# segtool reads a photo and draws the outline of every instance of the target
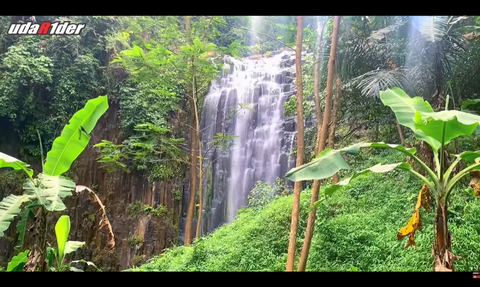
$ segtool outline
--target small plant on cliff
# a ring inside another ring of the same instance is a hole
[[[132,247],[143,244],[144,241],[142,237],[138,235],[132,235],[127,239],[127,243]]]
[[[39,233],[42,229],[45,235],[39,238],[40,242],[28,254],[28,261],[24,270],[34,271],[38,269],[44,271],[45,254],[42,250],[46,250],[47,242],[46,232],[48,228],[48,213],[67,209],[62,200],[71,195],[73,190],[83,191],[85,187],[78,188],[73,181],[61,175],[68,171],[74,160],[81,154],[88,144],[90,138],[89,134],[94,128],[98,120],[108,109],[108,101],[106,96],[100,96],[87,102],[84,108],[75,113],[63,130],[60,136],[55,139],[52,146],[44,162],[42,150],[42,172],[33,178],[33,172],[27,164],[6,154],[0,153],[0,168],[8,167],[17,170],[23,170],[28,176],[23,186],[25,194],[19,195],[9,195],[0,202],[0,237],[8,228],[15,217],[19,218],[16,228],[18,235],[18,249],[22,248],[28,217],[42,219],[35,221],[35,228]],[[42,221],[44,226],[39,226]]]
[[[131,218],[135,219],[142,215],[147,215],[152,214],[150,215],[161,217],[167,214],[168,210],[167,209],[164,205],[158,205],[157,208],[147,205],[143,205],[141,201],[135,201],[135,202],[129,205],[127,209],[128,214]]]
[[[350,169],[342,154],[357,154],[361,148],[384,148],[398,151],[412,158],[429,176],[424,176],[412,169],[411,165],[405,162],[384,165],[379,164],[365,170],[355,173],[349,178],[324,188],[325,197],[350,183],[353,178],[370,172],[383,173],[398,169],[408,171],[419,178],[424,184],[419,193],[417,202],[412,215],[406,226],[401,228],[396,236],[399,240],[408,236],[405,248],[409,246],[415,246],[414,233],[420,229],[420,208],[422,207],[428,212],[432,201],[436,207],[436,211],[434,223],[434,241],[433,245],[434,271],[454,271],[453,262],[455,258],[451,251],[451,236],[447,226],[447,201],[454,186],[463,178],[473,172],[480,170],[480,151],[467,151],[454,155],[448,154],[445,147],[452,140],[460,136],[471,135],[477,129],[480,122],[480,116],[456,110],[448,110],[448,96],[445,111],[434,112],[430,104],[419,97],[410,98],[402,89],[396,88],[380,92],[381,101],[393,110],[399,123],[411,129],[417,139],[424,141],[432,147],[435,161],[435,170],[431,169],[415,155],[415,148],[406,148],[399,145],[380,142],[374,143],[360,143],[338,150],[326,149],[313,161],[293,169],[286,174],[287,178],[294,181],[315,180],[327,178],[332,176],[342,169]],[[461,161],[471,164],[453,176],[453,172]],[[462,109],[476,102],[469,99],[462,104]],[[474,184],[474,195],[480,195],[480,185]],[[447,167],[446,159],[449,155],[456,159]],[[312,206],[316,208],[324,199],[323,197]]]

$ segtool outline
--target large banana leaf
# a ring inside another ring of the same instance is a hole
[[[0,168],[10,167],[16,170],[23,170],[31,179],[33,174],[33,170],[29,169],[29,165],[17,159],[6,154],[0,152]]]
[[[365,175],[371,172],[378,173],[385,173],[390,171],[396,168],[404,170],[410,170],[411,168],[410,164],[409,164],[405,162],[400,162],[402,163],[386,164],[387,165],[378,164],[374,166],[364,170],[357,172],[355,172],[352,176],[341,181],[336,184],[328,186],[325,189],[325,193],[326,195],[330,195],[332,194],[340,188],[347,185],[355,178],[362,175]]]
[[[395,114],[397,119],[400,124],[409,128],[414,132],[416,138],[427,142],[436,152],[441,146],[441,142],[432,137],[427,135],[420,129],[416,128],[414,118],[416,112],[425,113],[433,113],[433,110],[429,103],[418,97],[411,98],[401,88],[392,88],[384,91],[380,91],[380,98],[384,105],[389,106]]]
[[[351,146],[336,150],[327,149],[322,152],[319,157],[308,163],[290,170],[285,176],[287,178],[293,181],[302,181],[307,180],[322,179],[330,177],[342,169],[348,169],[350,168],[348,164],[342,156],[343,153],[352,154],[357,154],[361,148],[384,148],[396,150],[406,154],[415,154],[416,150],[415,148],[406,148],[402,146],[393,144],[388,144],[381,142],[374,143],[358,143]]]
[[[21,207],[23,203],[28,201],[32,198],[27,195],[15,195],[11,194],[3,199],[0,203],[0,237],[4,235],[4,231],[8,229],[15,216],[19,215],[21,211]]]
[[[415,128],[422,131],[427,136],[435,139],[443,145],[448,144],[453,139],[459,136],[471,135],[479,124],[480,122],[480,116],[455,110],[448,110],[450,111],[445,111],[425,113],[416,112],[414,118],[415,124]]]
[[[355,172],[352,176],[341,181],[336,184],[327,186],[323,191],[326,196],[330,196],[342,187],[347,185],[354,179],[359,176],[365,175],[371,172],[378,173],[385,173],[390,171],[396,168],[406,170],[410,170],[411,168],[410,164],[403,162],[400,163],[388,164],[385,165],[379,164],[364,170],[357,172]],[[314,203],[311,209],[317,208],[324,200],[323,198]]]
[[[27,195],[31,195],[37,198],[39,203],[44,206],[46,210],[51,211],[61,211],[67,209],[62,200],[62,199],[71,195],[73,190],[75,189],[75,183],[72,181],[63,177],[57,176],[51,176],[43,174],[39,174],[35,182],[30,181],[26,181],[23,187]]]
[[[94,128],[99,118],[105,113],[108,108],[108,103],[107,96],[101,96],[90,100],[86,103],[85,107],[74,114],[69,123],[64,128],[60,136],[55,139],[53,143],[52,148],[47,154],[46,161],[44,167],[44,174],[53,176],[60,175],[67,171],[73,162],[83,151],[86,147],[90,138],[88,135]]]

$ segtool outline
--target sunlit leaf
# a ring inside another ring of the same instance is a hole
[[[361,148],[384,148],[396,150],[408,154],[414,154],[417,150],[414,148],[406,148],[402,146],[393,144],[386,144],[382,142],[375,143],[359,143],[337,150],[326,149],[315,159],[309,163],[303,165],[295,168],[286,173],[285,177],[293,181],[301,181],[327,178],[332,176],[342,169],[348,169],[350,168],[348,164],[342,156],[343,153],[350,154],[357,154]]]
[[[480,122],[480,116],[455,110],[448,110],[450,111],[445,111],[425,113],[416,112],[414,118],[415,124],[415,128],[422,131],[427,136],[433,138],[444,145],[448,144],[453,139],[459,136],[471,135]]]
[[[325,187],[325,195],[331,195],[335,192],[342,187],[347,185],[354,179],[359,176],[365,175],[371,172],[378,173],[385,173],[395,169],[396,168],[404,170],[410,170],[411,168],[410,164],[403,162],[400,163],[388,164],[385,165],[379,164],[364,170],[357,172],[355,172],[352,176],[341,181],[336,184]]]
[[[83,151],[86,147],[90,138],[88,135],[94,128],[98,120],[105,112],[108,108],[108,101],[107,96],[101,96],[90,100],[86,103],[85,107],[74,114],[69,123],[64,128],[60,136],[55,139],[53,143],[52,148],[47,154],[46,161],[44,167],[44,174],[53,176],[60,175],[67,171],[73,162]]]
[[[65,254],[66,244],[67,242],[70,229],[70,220],[69,216],[65,215],[62,215],[58,220],[55,226],[55,230],[57,242],[58,257],[59,261],[60,265],[63,260]]]
[[[67,241],[65,247],[64,253],[65,255],[75,251],[85,245],[85,242],[75,241]]]
[[[385,106],[389,106],[395,114],[397,119],[400,124],[409,128],[415,133],[415,137],[426,142],[436,151],[441,147],[441,143],[433,137],[427,135],[420,129],[416,127],[414,119],[416,112],[428,113],[432,113],[433,110],[429,103],[418,97],[411,98],[401,88],[395,88],[384,91],[380,91],[380,98]]]
[[[20,214],[22,204],[30,200],[32,198],[25,194],[23,195],[15,195],[11,194],[3,199],[0,203],[0,237],[4,235],[4,233],[8,228],[15,217]]]
[[[17,159],[6,154],[0,152],[0,168],[2,168],[9,167],[14,169],[15,170],[22,170],[31,178],[33,174],[33,170],[29,169],[29,165]]]
[[[75,188],[75,183],[72,181],[66,178],[58,176],[51,176],[43,174],[39,174],[35,183],[28,180],[24,183],[23,187],[27,195],[35,196],[40,204],[44,206],[48,211],[59,211],[64,210],[67,208],[62,201],[65,197],[72,195],[72,192]]]

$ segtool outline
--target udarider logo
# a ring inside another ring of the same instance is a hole
[[[20,23],[12,23],[7,34],[11,35],[79,35],[83,29],[87,24],[78,24],[67,22],[57,22],[46,22],[36,23],[32,22]]]

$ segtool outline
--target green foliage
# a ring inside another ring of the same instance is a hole
[[[407,173],[398,173],[390,177],[379,174],[372,173],[364,177],[355,179],[340,193],[336,193],[317,209],[317,220],[307,267],[307,271],[352,271],[352,265],[359,271],[431,271],[431,237],[433,214],[422,211],[423,230],[416,234],[417,249],[403,249],[404,244],[396,239],[397,229],[404,224],[404,219],[409,216],[414,205],[421,182]],[[288,241],[292,203],[292,196],[277,198],[263,208],[255,209],[248,209],[242,213],[230,224],[223,226],[190,247],[174,247],[147,263],[130,271],[284,271]],[[479,220],[480,201],[458,188],[452,195],[451,215],[448,224],[454,238],[452,245],[453,253],[463,258],[456,263],[456,271],[473,271],[478,265],[480,254],[471,251],[479,249],[480,232],[477,227]],[[392,150],[374,154],[360,154],[359,157],[365,156],[366,162],[354,161],[355,168],[364,169],[375,163],[400,162],[404,157]],[[310,197],[310,191],[304,191],[301,196],[300,217],[298,236],[303,237]],[[297,246],[298,255],[301,248],[301,241]]]
[[[98,270],[98,269],[92,262],[83,260],[78,260],[70,262],[71,263],[64,264],[64,259],[67,254],[74,252],[85,244],[85,242],[73,241],[68,241],[68,237],[70,230],[70,218],[66,215],[62,215],[58,220],[55,226],[55,230],[57,242],[57,247],[55,248],[48,247],[47,250],[46,261],[49,269],[53,271],[64,271],[68,270],[76,272],[83,272],[83,270],[79,269],[70,265],[73,263],[85,263],[89,266],[92,266]],[[53,262],[56,258],[56,268],[53,267]]]
[[[104,140],[100,143],[95,145],[101,151],[97,161],[104,163],[108,171],[112,171],[119,169],[130,173],[131,169],[140,170],[147,170],[149,175],[152,180],[166,180],[175,178],[181,174],[183,170],[183,162],[186,156],[180,146],[184,139],[171,137],[171,133],[169,129],[156,126],[150,123],[135,126],[135,135],[127,139],[120,145]]]
[[[10,16],[2,16],[0,20],[0,30],[5,32],[0,36],[2,43],[0,61],[0,115],[4,120],[1,124],[14,131],[15,135],[21,140],[21,144],[18,148],[22,157],[26,159],[30,157],[40,158],[36,129],[40,131],[45,148],[50,149],[52,142],[59,134],[63,125],[68,121],[75,112],[83,106],[86,101],[108,91],[113,94],[120,87],[118,77],[105,68],[109,56],[105,48],[104,37],[112,31],[116,21],[112,17],[74,16],[60,20],[87,24],[81,36],[60,37],[42,36],[35,36],[15,37],[6,33],[10,24]],[[53,21],[63,17],[38,16],[36,21]]]
[[[127,212],[129,216],[133,219],[136,219],[141,216],[149,215],[156,216],[161,218],[167,215],[168,210],[167,210],[166,206],[162,205],[158,205],[157,208],[147,205],[143,205],[141,201],[135,201],[134,203],[130,204],[127,208]]]
[[[269,184],[261,181],[257,181],[253,188],[248,196],[248,208],[254,208],[263,207],[275,199],[276,197],[286,195],[290,193],[286,186],[284,180],[277,178],[273,187]]]
[[[20,216],[16,230],[19,236],[19,249],[23,243],[27,219],[33,209],[39,207],[43,209],[43,213],[50,211],[62,211],[66,209],[63,199],[71,195],[76,186],[74,182],[60,175],[68,170],[71,164],[87,145],[89,140],[88,134],[92,131],[98,119],[108,108],[107,98],[104,96],[87,102],[84,109],[82,109],[75,114],[60,136],[56,139],[43,167],[43,172],[32,178],[33,171],[26,168],[28,165],[12,157],[1,154],[1,167],[9,167],[15,170],[23,170],[29,177],[23,184],[24,193],[20,195],[12,194],[4,198],[0,203],[0,237],[7,230],[14,218]],[[58,254],[53,254],[58,258],[57,267],[61,268],[64,255],[77,249],[80,245],[76,242],[66,242],[70,228],[70,222],[68,216],[62,216],[59,220],[55,229],[57,234]],[[77,135],[87,137],[83,140],[77,139]],[[102,109],[96,109],[103,104]]]
[[[129,245],[129,246],[133,248],[134,247],[138,245],[142,245],[144,241],[142,237],[137,235],[130,235],[132,236],[128,237],[127,242]]]
[[[25,250],[25,251],[20,253],[12,258],[7,267],[7,272],[15,272],[22,271],[24,266],[27,261],[28,257],[27,259],[28,253],[30,252],[29,250]]]
[[[0,153],[0,168],[2,168],[9,167],[14,169],[15,170],[23,170],[31,179],[33,174],[33,170],[29,169],[29,165],[21,161],[6,154],[2,153]]]
[[[396,150],[408,155],[412,155],[416,152],[415,148],[405,148],[399,145],[387,144],[380,142],[378,143],[360,143],[347,147],[338,150],[326,149],[320,153],[316,159],[304,165],[294,168],[285,175],[285,177],[293,181],[320,179],[331,177],[341,169],[349,169],[350,167],[341,154],[351,154],[356,155],[361,148],[383,148]],[[399,168],[408,169],[405,165],[400,165]]]
[[[60,136],[56,138],[51,149],[47,154],[43,172],[47,175],[54,176],[60,175],[67,171],[73,162],[86,147],[90,139],[89,135],[92,131],[100,117],[105,113],[108,108],[108,103],[107,96],[100,96],[87,102],[84,108],[75,113],[68,123],[64,128]]]
[[[0,236],[3,236],[5,231],[7,230],[11,223],[17,215],[21,212],[21,208],[22,204],[26,202],[31,200],[32,198],[26,195],[15,195],[11,194],[3,199],[0,203]]]
[[[182,199],[182,192],[178,189],[174,189],[172,192],[174,200],[177,201],[181,201]]]

